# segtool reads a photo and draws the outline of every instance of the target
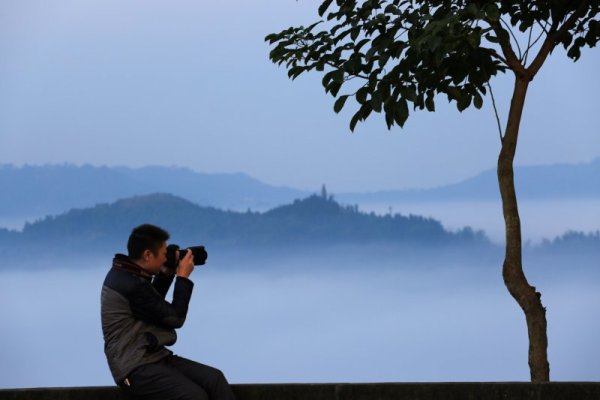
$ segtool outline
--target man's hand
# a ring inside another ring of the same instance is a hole
[[[186,255],[179,262],[176,271],[176,275],[184,277],[189,278],[194,269],[194,265],[193,252],[189,250],[179,250],[182,251],[187,251]]]

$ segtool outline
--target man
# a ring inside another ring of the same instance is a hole
[[[115,382],[126,392],[142,399],[235,400],[232,391],[222,371],[175,355],[165,347],[174,344],[176,340],[176,329],[181,328],[186,318],[194,283],[189,278],[194,269],[193,251],[188,251],[174,270],[165,266],[167,249],[166,242],[169,238],[168,232],[156,226],[146,224],[133,228],[127,244],[128,256],[116,253],[112,266],[105,279],[101,294],[101,313],[106,357]],[[172,303],[166,302],[165,297],[175,278]]]

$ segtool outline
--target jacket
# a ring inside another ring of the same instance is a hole
[[[117,384],[122,383],[131,371],[141,365],[156,362],[173,353],[164,347],[174,344],[176,340],[176,329],[181,327],[185,321],[193,288],[193,282],[185,277],[176,277],[172,303],[166,302],[165,297],[175,277],[160,273],[154,277],[123,254],[117,254],[113,260],[113,264],[104,281],[101,292],[101,317],[104,340],[104,350],[112,376]]]

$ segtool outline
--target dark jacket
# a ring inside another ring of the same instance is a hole
[[[156,362],[173,353],[164,347],[174,344],[176,340],[175,329],[180,328],[185,321],[194,283],[185,277],[176,277],[172,300],[171,304],[164,299],[175,276],[161,273],[152,279],[152,275],[133,262],[125,255],[117,254],[103,284],[101,295],[101,318],[105,345],[104,349],[113,378],[117,384],[121,384],[131,371],[141,365]]]

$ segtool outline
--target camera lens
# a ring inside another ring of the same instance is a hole
[[[194,265],[204,265],[206,261],[207,257],[207,253],[204,246],[191,246],[186,249],[182,250],[180,250],[180,261],[187,254],[187,250],[188,250],[192,251],[194,260]]]

